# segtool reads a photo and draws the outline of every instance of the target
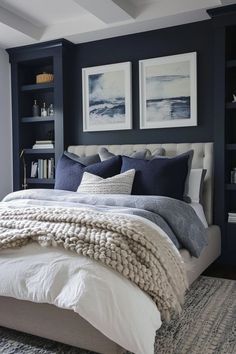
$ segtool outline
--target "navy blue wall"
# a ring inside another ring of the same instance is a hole
[[[74,144],[103,144],[144,143],[173,142],[196,142],[213,141],[214,120],[213,113],[213,29],[210,20],[191,24],[125,36],[82,44],[76,45],[75,75],[76,87],[74,100],[75,104],[76,122]],[[139,89],[138,60],[155,57],[185,53],[196,51],[198,64],[198,127],[192,127],[160,129],[139,130]],[[132,61],[133,117],[133,130],[125,131],[97,132],[83,133],[82,126],[82,84],[81,69],[86,67],[116,63],[127,61]]]

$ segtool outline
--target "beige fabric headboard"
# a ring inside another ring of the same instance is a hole
[[[116,154],[127,154],[147,148],[152,152],[156,150],[159,147],[164,147],[167,156],[175,156],[182,153],[194,149],[193,165],[192,163],[193,168],[203,168],[207,170],[204,184],[203,195],[203,205],[207,220],[209,225],[213,224],[212,223],[213,209],[213,143],[209,142],[210,143],[182,143],[160,144],[141,144],[119,145],[84,145],[70,146],[67,150],[81,156],[85,156],[89,155],[96,154],[101,146],[107,147],[110,151]]]

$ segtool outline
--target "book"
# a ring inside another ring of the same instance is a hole
[[[31,178],[36,178],[38,173],[38,162],[36,161],[32,161],[31,166]]]
[[[49,176],[49,178],[52,178],[53,179],[55,174],[54,170],[55,172],[55,162],[54,158],[51,158],[50,161],[51,168],[51,172]]]
[[[35,149],[52,149],[54,148],[54,144],[34,144],[32,148]]]
[[[232,213],[228,213],[228,222],[231,223],[236,223],[236,213],[230,212]]]
[[[45,159],[43,161],[43,178],[47,179],[48,177],[47,171],[48,173],[47,166],[47,161],[49,160]]]
[[[38,162],[38,178],[41,179],[43,178],[43,159],[39,159]]]
[[[52,140],[37,140],[36,139],[35,144],[54,144],[54,141]]]
[[[53,178],[51,177],[52,173],[52,163],[51,159],[48,159],[47,170],[48,178]]]

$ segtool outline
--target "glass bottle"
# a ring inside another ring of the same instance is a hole
[[[46,103],[44,101],[43,106],[41,109],[41,115],[42,117],[46,117],[47,115]]]
[[[50,104],[48,108],[48,116],[53,116],[54,114],[54,109],[53,104]]]
[[[34,100],[34,103],[32,107],[32,113],[33,117],[37,117],[40,116],[40,109],[38,103],[37,105],[37,100]]]

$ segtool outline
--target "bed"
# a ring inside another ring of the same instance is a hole
[[[126,350],[105,335],[101,333],[100,328],[92,325],[81,316],[73,311],[60,308],[53,305],[42,303],[35,303],[31,301],[20,300],[7,296],[0,296],[0,325],[54,340],[82,348],[105,354],[125,353]],[[215,260],[219,257],[221,249],[221,238],[219,226],[212,225],[213,197],[213,143],[195,143],[191,144],[164,144],[160,145],[156,144],[134,145],[111,145],[107,146],[111,152],[122,154],[126,154],[146,148],[152,152],[158,147],[163,146],[167,156],[173,156],[194,149],[193,168],[206,168],[207,172],[204,183],[203,198],[203,206],[208,226],[207,231],[208,245],[203,251],[199,258],[192,257],[188,251],[183,248],[180,252],[185,264],[189,283],[190,284]],[[96,153],[100,147],[93,145],[84,146],[71,146],[68,150],[79,155],[90,155]]]

